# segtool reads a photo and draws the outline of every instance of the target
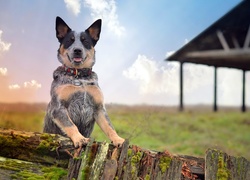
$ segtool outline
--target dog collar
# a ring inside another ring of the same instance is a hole
[[[86,77],[90,76],[92,72],[92,68],[81,68],[83,69],[70,68],[66,66],[62,66],[60,67],[64,70],[65,74],[76,77],[77,78]]]

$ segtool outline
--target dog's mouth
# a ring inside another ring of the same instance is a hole
[[[73,62],[75,63],[79,63],[83,62],[83,58],[81,57],[73,57]]]
[[[67,55],[70,62],[76,65],[78,65],[82,64],[85,60],[87,58],[84,58],[80,56],[76,56],[70,57],[68,53]]]

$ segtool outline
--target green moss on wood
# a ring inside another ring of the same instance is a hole
[[[218,161],[218,169],[216,175],[218,180],[228,180],[230,176],[230,173],[226,166],[225,162],[224,161],[223,153],[222,152],[219,154]]]
[[[34,180],[45,180],[45,177],[42,175],[40,175],[35,173],[29,172],[31,171],[23,170],[25,171],[21,171],[14,175],[11,175],[11,178],[14,179],[19,179]]]
[[[1,149],[0,154],[1,156],[10,157],[15,157],[24,152],[24,149],[22,148],[24,145],[27,138],[22,136],[14,135],[6,137],[7,136],[1,135],[0,134],[0,139]],[[12,148],[9,148],[10,147]]]
[[[45,134],[47,133],[37,135],[35,134],[21,134],[21,135],[9,132],[9,133],[4,134],[0,134],[0,156],[4,157],[24,160],[32,162],[38,162],[52,164],[57,164],[64,167],[66,166],[67,167],[68,162],[68,158],[66,153],[62,154],[60,154],[60,160],[56,159],[57,153],[56,149],[59,147],[59,143],[56,139],[56,135],[52,134]]]
[[[94,160],[96,152],[98,148],[98,146],[95,142],[95,144],[92,144],[94,140],[92,139],[89,143],[85,152],[84,151],[84,155],[80,155],[83,156],[81,168],[82,169],[80,173],[81,174],[80,176],[82,180],[88,179],[90,178],[91,166]]]
[[[54,140],[53,141],[54,135],[45,133],[41,135],[40,138],[41,141],[38,146],[37,145],[36,151],[42,154],[46,153],[46,154],[50,152],[50,151],[54,151],[59,145],[57,141],[56,143]]]
[[[129,151],[127,152],[131,153],[130,156],[132,155],[131,160],[131,173],[133,178],[135,178],[137,174],[138,169],[137,169],[138,167],[137,166],[141,159],[143,155],[144,154],[140,151],[139,151],[133,155],[132,156],[133,152],[134,151],[129,152]]]
[[[53,180],[57,180],[62,178],[65,177],[66,179],[67,172],[66,170],[61,168],[55,167],[44,167],[42,170],[43,174],[44,172],[44,177],[47,179]]]
[[[127,152],[128,158],[132,156],[133,152],[133,150],[132,149],[128,149]]]
[[[145,180],[150,180],[150,175],[148,173],[145,177]]]
[[[170,166],[171,161],[172,161],[171,157],[166,156],[162,156],[160,159],[159,164],[160,169],[162,173],[165,173],[166,171]]]
[[[49,134],[42,134],[40,137],[36,136],[29,137],[17,135],[15,134],[11,135],[1,135],[0,133],[0,142],[1,148],[0,155],[6,157],[22,159],[27,159],[35,154],[40,154],[45,155],[53,151],[59,146],[58,143],[53,141],[53,136]],[[19,157],[22,156],[21,158]]]
[[[51,180],[66,179],[67,172],[68,171],[62,168],[52,166],[52,167],[43,166],[39,164],[13,159],[9,159],[1,157],[0,158],[0,168],[6,170],[10,172],[10,177],[13,179],[18,179],[37,180]]]
[[[131,164],[135,164],[139,162],[140,162],[140,161],[142,157],[142,152],[138,151],[135,155],[132,156],[131,160]]]
[[[244,163],[244,162],[246,159],[242,157],[238,157],[236,158],[237,166],[237,174],[239,175],[243,173],[247,170],[246,167],[247,169],[247,165],[245,164]]]
[[[0,157],[0,168],[3,169],[14,171],[20,171],[25,169],[29,169],[32,168],[33,164],[29,162],[13,159],[9,159],[2,157]]]
[[[44,167],[39,174],[37,172],[33,172],[26,170],[18,172],[17,174],[12,176],[13,179],[19,179],[36,180],[53,180],[66,179],[67,171],[61,168],[55,167]],[[18,178],[15,178],[16,177]]]

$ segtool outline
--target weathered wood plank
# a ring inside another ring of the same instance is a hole
[[[63,168],[52,166],[42,165],[39,163],[29,162],[21,160],[13,159],[2,157],[0,157],[0,178],[1,180],[22,179],[57,179],[66,180],[67,178],[67,170]]]
[[[246,158],[240,157],[236,158],[236,157],[231,156],[221,151],[217,150],[208,149],[206,153],[205,162],[206,160],[205,175],[206,179],[213,180],[221,179],[230,180],[240,179],[244,180],[249,178],[250,176],[250,162],[245,159]]]
[[[140,166],[141,162],[141,161],[143,154],[142,149],[137,146],[133,145],[128,151],[128,156],[130,159],[129,164],[129,168],[130,172],[128,177],[133,180],[134,180],[138,179],[139,175],[139,173],[141,165]]]
[[[124,169],[123,168],[126,163],[126,162],[128,158],[127,152],[128,150],[129,145],[129,141],[127,140],[126,139],[121,148],[121,151],[118,163],[117,176],[118,179],[122,179],[123,173],[124,173]]]
[[[146,150],[134,145],[130,146],[128,140],[120,147],[115,147],[111,144],[94,142],[93,138],[87,146],[82,148],[81,156],[77,158],[71,158],[74,151],[73,144],[70,139],[59,135],[27,132],[0,129],[0,156],[22,159],[34,163],[39,162],[43,166],[61,166],[66,168],[68,164],[68,179],[115,179],[147,179],[158,180],[162,179],[201,180],[207,179],[211,180],[220,179],[247,179],[250,175],[250,162],[246,159],[242,157],[234,157],[217,150],[207,150],[205,159],[190,156],[172,155],[168,152],[159,152]],[[0,172],[3,174],[7,172],[3,165],[0,164]]]
[[[152,169],[154,165],[154,160],[155,156],[148,151],[144,151],[141,159],[140,166],[141,166],[139,170],[139,174],[138,174],[140,178],[145,179],[146,179],[150,178]]]
[[[168,170],[172,161],[173,156],[171,156],[171,155],[164,152],[162,153],[161,154],[160,152],[156,154],[155,161],[155,165],[154,172],[151,176],[151,179],[160,179],[165,180],[167,175]]]
[[[90,179],[91,167],[94,161],[96,153],[97,153],[98,148],[98,144],[97,143],[96,144],[92,138],[89,143],[88,143],[84,152],[82,152],[81,156],[82,157],[81,162],[81,164],[79,170],[79,174],[75,177],[72,178],[77,178],[77,180],[79,180]]]
[[[68,170],[68,179],[74,179],[72,178],[76,179],[78,177],[79,171],[81,165],[82,159],[82,157],[74,158],[76,157],[72,157],[69,159]],[[85,147],[83,147],[80,152],[80,156],[81,155],[84,153],[85,149]]]
[[[175,157],[174,156],[171,160],[169,167],[166,172],[166,179],[173,180],[180,180],[182,176],[182,167],[183,163],[179,158]]]
[[[95,180],[99,180],[101,176],[101,173],[103,169],[105,160],[108,152],[109,146],[109,144],[105,142],[104,142],[99,145],[99,149],[92,166],[90,175],[91,179]]]
[[[68,163],[69,155],[65,150],[73,150],[73,144],[70,139],[59,135],[52,134],[28,132],[0,129],[0,156],[17,159],[24,160],[32,162],[37,162],[47,164],[57,164],[60,166],[67,167]]]
[[[115,178],[117,170],[118,165],[117,164],[118,157],[119,155],[118,148],[114,148],[113,150],[110,150],[111,155],[106,160],[104,167],[103,173],[101,179],[104,180],[111,179],[111,180]]]

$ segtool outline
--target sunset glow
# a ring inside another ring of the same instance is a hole
[[[55,16],[61,16],[73,30],[83,31],[99,17],[103,20],[102,30],[99,41],[95,47],[96,53],[96,63],[93,69],[99,76],[99,84],[103,92],[106,103],[140,104],[178,105],[179,100],[179,64],[174,62],[167,62],[163,60],[191,40],[241,1],[242,0],[230,0],[226,2],[214,0],[204,2],[195,0],[185,1],[181,0],[173,1],[168,0],[152,1],[136,1],[130,0],[126,1],[106,0],[68,0],[60,1],[38,0],[34,1],[24,0],[20,1],[10,0],[0,2],[0,102],[50,102],[50,88],[53,77],[53,72],[60,64],[57,59],[58,40],[55,36]],[[191,64],[184,64],[184,71],[184,103],[189,104],[212,104],[213,98],[213,68],[206,66],[198,66]],[[218,68],[218,104],[227,105],[241,105],[241,72],[233,69]],[[250,74],[246,72],[246,92],[250,91]],[[246,102],[250,102],[250,95],[246,93]]]

